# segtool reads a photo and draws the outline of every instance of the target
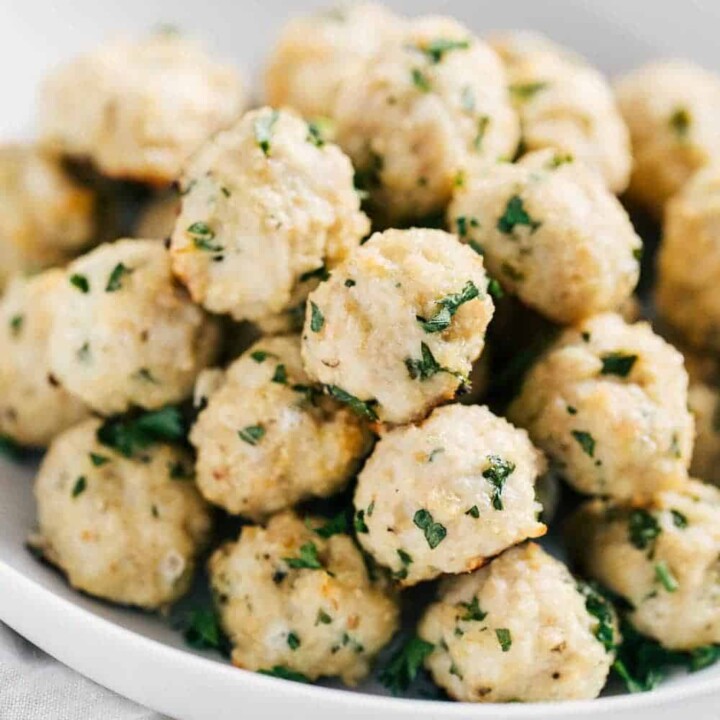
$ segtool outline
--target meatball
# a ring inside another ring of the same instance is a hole
[[[713,166],[699,171],[667,205],[658,265],[658,283],[656,287],[656,304],[664,320],[688,342],[699,348],[713,352],[720,352],[720,294],[716,291],[720,278],[720,162]]]
[[[14,272],[32,272],[65,262],[91,240],[94,232],[95,195],[91,191],[72,180],[64,171],[58,159],[31,146],[11,145],[0,145],[0,291]]]
[[[346,257],[369,231],[369,220],[360,210],[360,199],[353,186],[353,171],[350,161],[337,147],[320,139],[302,119],[289,112],[265,108],[247,113],[237,125],[208,142],[189,165],[182,181],[182,208],[173,233],[171,250],[174,270],[187,285],[194,299],[213,312],[229,313],[237,320],[256,320],[285,311],[303,301],[318,279]]]
[[[395,578],[408,586],[443,574],[468,572],[483,565],[488,559],[522,540],[543,535],[547,528],[536,518],[542,508],[535,498],[535,480],[545,469],[544,457],[532,445],[525,431],[516,429],[505,420],[492,414],[486,407],[452,405],[434,411],[422,424],[393,429],[384,434],[360,474],[354,500],[359,541],[377,562],[391,569]]]
[[[348,402],[369,417],[391,423],[403,423],[422,418],[436,405],[453,398],[458,388],[465,384],[473,362],[479,357],[484,345],[485,331],[493,313],[492,301],[486,292],[487,281],[481,257],[461,245],[454,236],[435,230],[413,229],[388,231],[375,234],[310,294],[303,334],[303,357],[308,375],[329,386],[330,393]]]
[[[190,396],[197,373],[213,361],[218,343],[218,327],[201,310],[192,304],[182,289],[174,283],[170,267],[170,257],[160,242],[148,240],[122,240],[103,246],[76,260],[68,267],[65,280],[58,292],[55,315],[50,334],[50,369],[65,387],[100,414],[121,413],[134,405],[151,410]]]
[[[137,221],[134,231],[134,235],[139,238],[167,239],[172,235],[180,208],[180,199],[175,191],[158,194],[154,196],[141,213]]]
[[[332,116],[337,95],[342,85],[365,61],[376,53],[389,38],[400,32],[402,20],[382,5],[371,3],[362,3],[327,10],[292,20],[285,25],[269,59],[265,77],[266,96],[270,105],[291,107],[307,118]]]
[[[604,313],[566,330],[526,376],[521,392],[509,408],[509,419],[528,430],[532,439],[553,458],[569,483],[581,492],[625,498],[650,495],[657,491],[681,486],[685,482],[693,444],[693,420],[687,408],[688,379],[680,353],[655,334],[647,323],[627,324],[617,315]]]
[[[499,54],[505,63],[510,84],[510,92],[521,121],[524,146],[530,151],[550,148],[561,154],[568,154],[589,164],[600,173],[610,191],[618,194],[625,190],[629,181],[632,162],[629,133],[617,107],[611,87],[603,76],[578,56],[555,44],[545,37],[532,32],[522,31],[498,35],[490,39],[491,45]]]
[[[357,169],[360,183],[370,194],[371,206],[382,221],[391,225],[443,211],[450,200],[454,187],[462,182],[467,169],[476,164],[514,155],[519,137],[519,122],[510,102],[504,70],[497,55],[465,27],[449,18],[423,17],[407,23],[404,31],[387,43],[340,89],[334,113],[337,126],[337,141],[351,157]]]
[[[717,581],[720,565],[720,490],[697,481],[690,481],[683,490],[658,492],[647,504],[624,506],[598,499],[590,501],[579,509],[569,525],[569,547],[583,572],[630,602],[629,620],[640,632],[657,640],[665,647],[676,650],[688,650],[720,642],[720,610]]]
[[[176,179],[186,161],[211,134],[228,125],[240,115],[244,102],[244,92],[238,73],[231,67],[212,60],[194,43],[173,34],[154,34],[137,42],[122,41],[102,47],[61,66],[49,75],[41,90],[40,115],[40,132],[44,144],[70,156],[90,159],[104,175],[158,184],[167,184]]]
[[[500,282],[503,288],[554,322],[565,324],[576,322],[594,313],[615,309],[630,296],[638,280],[642,243],[620,203],[607,189],[598,175],[583,164],[549,150],[527,155],[517,164],[498,164],[479,171],[457,194],[448,212],[449,224],[463,240],[485,256],[488,272]]]
[[[649,64],[630,73],[619,81],[616,88],[618,103],[631,135],[634,164],[628,196],[660,217],[667,200],[679,190],[694,172],[712,160],[720,158],[720,134],[717,129],[720,124],[720,77],[692,63],[685,61],[663,61]]]
[[[231,512],[259,520],[270,514],[290,507],[311,496],[329,496],[341,490],[353,475],[370,446],[370,433],[352,410],[321,394],[304,372],[300,354],[300,338],[296,336],[261,339],[229,367],[222,382],[206,374],[201,375],[201,384],[206,389],[197,394],[207,397],[207,406],[200,414],[191,434],[191,441],[197,450],[197,480],[200,490],[207,499]]]
[[[237,542],[224,544],[214,553],[210,561],[210,579],[223,626],[233,645],[232,661],[237,666],[251,670],[270,671],[280,669],[301,674],[311,680],[338,675],[347,685],[354,685],[368,674],[372,660],[398,628],[399,612],[398,599],[382,577],[370,574],[360,551],[347,534],[326,532],[326,525],[318,518],[301,519],[289,511],[273,517],[266,527],[246,526]]]
[[[23,445],[44,446],[57,434],[83,419],[88,413],[86,406],[63,389],[49,370],[48,335],[51,329],[59,286],[66,280],[62,270],[49,270],[41,274],[28,278],[14,277],[0,303],[0,346],[4,349],[0,356],[0,433]]]
[[[124,456],[97,441],[100,420],[89,419],[66,431],[55,439],[41,465],[35,486],[40,535],[30,540],[48,560],[64,572],[73,587],[109,601],[152,609],[160,608],[178,599],[189,589],[198,556],[209,540],[211,521],[210,512],[191,481],[192,459],[186,451],[167,444],[153,445],[134,458]]]
[[[419,637],[435,646],[424,662],[436,682],[456,700],[474,702],[530,702],[596,698],[605,684],[614,656],[613,646],[617,636],[615,616],[610,604],[586,586],[578,586],[565,566],[532,542],[506,551],[487,566],[468,575],[446,579],[441,586],[438,600],[427,609],[419,625]]]

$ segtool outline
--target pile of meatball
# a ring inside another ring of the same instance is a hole
[[[292,20],[284,27],[267,62],[261,102],[251,103],[242,75],[181,35],[164,32],[104,46],[53,70],[41,88],[37,143],[0,146],[0,434],[20,446],[47,449],[35,482],[38,524],[30,543],[80,591],[113,602],[160,612],[182,597],[205,561],[217,613],[238,667],[298,679],[338,678],[350,686],[364,680],[400,628],[401,601],[414,585],[438,581],[414,631],[431,679],[452,698],[475,703],[595,698],[604,687],[621,639],[617,614],[590,579],[625,600],[624,617],[639,632],[671,650],[691,650],[720,640],[720,447],[720,77],[689,62],[656,62],[622,77],[614,87],[583,58],[535,33],[513,31],[481,38],[451,17],[400,17],[379,5],[365,4]],[[625,209],[629,204],[662,223],[651,324],[639,319],[649,308],[634,297],[644,246]],[[553,517],[553,477],[573,488],[576,507],[564,534],[573,572],[536,543]],[[146,193],[145,209],[122,237],[101,226],[108,189],[130,184]],[[528,348],[539,327],[546,340],[511,395],[498,401],[495,380]],[[219,514],[240,518],[240,533],[218,545],[213,525]],[[337,517],[319,514],[318,498],[348,502]]]

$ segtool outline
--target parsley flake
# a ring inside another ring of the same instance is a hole
[[[476,285],[469,279],[459,293],[454,293],[446,296],[435,303],[439,308],[435,314],[428,320],[421,317],[417,318],[424,331],[430,334],[444,331],[450,326],[452,319],[462,305],[480,296],[480,292]]]
[[[315,303],[311,301],[310,303],[311,309],[311,316],[310,327],[313,332],[317,333],[321,331],[324,325],[325,321],[324,316],[318,307]]]
[[[116,265],[109,276],[107,284],[105,288],[105,292],[114,292],[121,289],[123,277],[132,273],[133,269],[127,267],[121,262]]]
[[[468,603],[459,603],[459,607],[463,608],[465,611],[464,615],[460,616],[459,619],[463,621],[481,621],[485,619],[488,613],[481,609],[479,603],[477,596],[473,596],[472,600]]]
[[[492,484],[493,490],[492,505],[495,510],[503,510],[502,494],[506,480],[515,470],[515,464],[500,457],[495,455],[490,455],[486,458],[489,464],[488,468],[483,471],[482,476],[488,480]]]
[[[394,654],[379,676],[380,682],[395,695],[407,691],[416,678],[425,660],[434,651],[434,645],[414,635]]]
[[[238,431],[238,435],[240,439],[249,444],[255,446],[262,440],[266,433],[265,428],[261,425],[256,425],[252,426],[248,426],[243,429]]]
[[[649,550],[649,556],[653,554],[655,542],[661,532],[661,528],[657,519],[647,510],[640,508],[636,508],[631,511],[628,517],[628,536],[631,543],[634,547],[640,550]]]
[[[511,234],[517,226],[525,226],[529,227],[531,233],[535,232],[540,226],[541,222],[533,220],[525,210],[522,198],[518,195],[513,195],[508,201],[503,215],[498,220],[497,225],[497,229],[504,234]]]
[[[336,385],[326,385],[325,389],[328,394],[340,402],[348,405],[355,413],[372,421],[379,420],[374,408],[377,404],[377,400],[362,401]]]
[[[73,487],[71,495],[72,495],[72,498],[75,498],[82,494],[86,490],[87,484],[87,480],[85,476],[81,476],[77,478],[77,479]]]
[[[24,317],[21,313],[13,316],[10,320],[9,324],[12,336],[17,337],[22,330],[23,325],[24,321]]]
[[[271,382],[279,384],[287,384],[287,373],[286,368],[284,364],[278,364],[275,369]]]
[[[523,101],[531,99],[538,93],[548,87],[548,82],[538,81],[540,82],[533,82],[510,85],[509,89],[512,96],[517,99]]]
[[[69,281],[74,287],[78,289],[81,293],[86,294],[90,291],[90,284],[88,278],[84,275],[75,273],[70,276]]]
[[[477,505],[473,505],[470,509],[465,512],[464,514],[471,517],[475,519],[478,519],[480,515],[479,509]]]
[[[602,375],[615,375],[626,378],[639,358],[634,354],[628,354],[621,352],[611,352],[601,356],[602,367],[601,372]]]
[[[573,430],[571,434],[580,446],[585,454],[592,458],[594,457],[596,442],[592,435],[586,431],[578,430]]]
[[[262,114],[255,119],[253,127],[255,139],[257,144],[267,158],[270,154],[274,127],[279,118],[279,112],[273,109],[271,112]]]
[[[185,438],[186,432],[182,416],[178,408],[171,406],[167,406],[159,410],[145,413],[137,417],[127,419],[123,418],[108,418],[97,431],[97,438],[100,443],[115,450],[126,457],[131,457],[137,452],[145,449],[156,442],[176,442],[181,441]]]
[[[325,539],[332,537],[334,535],[343,534],[347,534],[349,529],[347,513],[343,511],[331,518],[323,525],[313,530],[317,535]]]
[[[89,455],[92,465],[96,467],[100,467],[110,462],[110,458],[106,456],[91,452]]]
[[[287,643],[291,650],[296,650],[301,646],[301,641],[299,637],[296,633],[291,631],[287,636]]]
[[[460,50],[467,50],[470,46],[469,40],[455,40],[447,38],[437,38],[424,45],[415,47],[427,56],[432,64],[439,64],[448,52]]]
[[[317,547],[314,542],[307,542],[300,547],[299,552],[299,557],[293,558],[282,558],[290,568],[297,569],[322,569],[323,566],[319,558]]]
[[[269,669],[262,669],[258,671],[260,674],[281,679],[304,683],[310,683],[310,679],[305,675],[301,673],[280,665],[276,665]]]
[[[418,68],[413,68],[411,72],[412,81],[416,88],[422,92],[427,93],[431,91],[431,85],[429,80],[425,74]]]
[[[206,222],[199,221],[191,224],[186,230],[187,234],[190,235],[196,248],[203,251],[215,253],[222,252],[223,246],[212,242],[215,238],[215,233]]]
[[[671,593],[677,591],[679,584],[665,561],[661,560],[655,564],[655,576],[657,581],[663,586],[666,591]]]
[[[495,631],[497,638],[503,652],[508,652],[512,645],[512,639],[510,630],[506,628],[497,628]]]
[[[692,118],[687,108],[679,107],[673,111],[670,117],[669,122],[670,127],[677,137],[682,140],[686,139],[688,136],[692,122]]]
[[[413,522],[419,529],[423,530],[425,537],[430,549],[435,549],[445,538],[447,534],[447,530],[442,524],[435,522],[431,513],[425,509],[420,509],[414,515]]]

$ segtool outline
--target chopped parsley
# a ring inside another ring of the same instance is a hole
[[[577,586],[578,590],[585,598],[585,605],[587,612],[595,618],[598,622],[594,632],[595,637],[603,646],[607,652],[613,651],[616,646],[614,615],[610,601],[601,594],[593,585],[583,582],[579,582]]]
[[[344,283],[345,287],[350,288],[354,287],[356,285],[356,281],[352,279],[346,279]]]
[[[459,603],[459,607],[463,608],[466,612],[458,618],[463,621],[481,621],[486,618],[488,613],[481,609],[479,603],[477,596],[474,596],[469,603]]]
[[[661,560],[656,563],[654,568],[656,580],[663,586],[666,591],[671,593],[676,591],[680,585],[665,561]]]
[[[217,650],[228,655],[230,644],[222,630],[218,616],[213,610],[200,608],[191,610],[183,638],[190,647],[200,650]]]
[[[287,375],[286,366],[283,364],[278,364],[275,369],[271,382],[279,384],[287,384]]]
[[[72,285],[85,295],[90,291],[90,284],[88,279],[85,275],[76,273],[70,276],[69,280]]]
[[[659,522],[649,511],[641,508],[636,508],[631,511],[628,517],[628,537],[632,545],[639,550],[648,550],[648,554],[652,555],[657,537],[661,534],[661,528]]]
[[[304,273],[300,276],[299,280],[303,283],[315,278],[323,281],[327,280],[330,276],[330,274],[325,264],[313,270]]]
[[[482,476],[488,480],[493,485],[493,490],[492,505],[495,510],[503,510],[502,494],[506,480],[515,470],[515,464],[500,457],[495,455],[489,455],[486,459],[490,465],[483,471]]]
[[[615,375],[626,378],[639,358],[634,354],[628,354],[621,352],[611,352],[601,356],[602,367],[601,372],[602,375]]]
[[[260,363],[264,362],[269,356],[276,357],[269,352],[262,350],[258,350],[253,352],[252,352],[250,356],[255,362]]]
[[[455,220],[458,235],[462,238],[467,237],[470,228],[478,228],[480,224],[476,217],[458,216]]]
[[[465,512],[464,514],[471,517],[475,519],[478,519],[480,515],[479,509],[477,505],[473,505],[470,509]]]
[[[443,59],[445,54],[452,51],[465,50],[469,48],[470,44],[469,40],[455,40],[447,38],[436,38],[425,45],[421,45],[416,46],[418,50],[426,55],[432,64],[439,64]]]
[[[13,316],[10,320],[9,324],[12,336],[17,337],[22,330],[23,325],[24,321],[24,315],[18,314]]]
[[[502,299],[504,296],[504,292],[499,282],[495,279],[491,278],[488,283],[487,291],[490,296],[496,299]]]
[[[413,635],[393,656],[379,675],[380,682],[395,695],[407,691],[416,678],[425,660],[434,651],[434,645]]]
[[[215,238],[215,233],[206,222],[199,221],[193,223],[187,228],[186,232],[192,237],[195,247],[201,250],[214,253],[222,252],[223,248],[222,246],[212,242]]]
[[[296,633],[291,631],[287,636],[287,643],[291,650],[296,650],[301,646],[301,641],[299,637]]]
[[[318,612],[316,620],[316,626],[319,624],[331,624],[333,620],[332,617],[321,608]]]
[[[497,628],[495,631],[497,639],[503,652],[508,652],[512,645],[512,639],[510,630],[506,628]]]
[[[538,93],[548,87],[548,83],[541,81],[535,82],[523,83],[510,85],[509,89],[512,96],[519,100],[525,101],[533,98]]]
[[[439,309],[435,313],[431,318],[427,320],[421,317],[416,318],[425,332],[430,333],[442,332],[450,326],[453,317],[462,305],[480,296],[480,292],[476,285],[470,280],[468,280],[461,291],[457,293],[450,294],[435,302]]]
[[[87,486],[87,480],[85,476],[79,476],[74,484],[71,495],[75,498],[82,494],[86,490]]]
[[[317,547],[314,542],[307,542],[300,547],[299,552],[299,557],[293,558],[283,558],[286,563],[290,568],[297,569],[322,569],[323,566],[319,558]]]
[[[106,456],[91,452],[89,455],[92,465],[96,467],[100,467],[110,462],[110,458]]]
[[[675,509],[671,509],[671,514],[673,523],[675,527],[682,529],[686,528],[688,525],[688,521],[687,516]]]
[[[491,120],[489,116],[483,115],[478,119],[477,130],[473,145],[476,152],[481,150],[484,138]]]
[[[425,74],[418,68],[412,68],[411,75],[412,81],[415,87],[422,92],[426,93],[431,91],[431,85],[429,80]]]
[[[525,226],[530,228],[530,233],[534,232],[540,227],[541,223],[532,219],[525,209],[522,198],[518,195],[513,195],[508,201],[503,215],[498,220],[497,225],[497,229],[504,234],[511,234],[517,226]]]
[[[369,529],[365,521],[366,510],[358,510],[354,517],[354,528],[356,533],[365,534],[369,533]]]
[[[447,530],[442,524],[435,522],[431,513],[425,509],[420,509],[414,514],[413,523],[424,532],[425,538],[430,548],[435,549],[445,538],[447,534]]]
[[[573,430],[571,433],[573,437],[580,446],[585,454],[592,458],[594,457],[596,442],[592,435],[586,431],[578,430]]]
[[[115,450],[126,457],[131,457],[137,452],[145,449],[156,442],[175,442],[182,441],[187,433],[179,409],[173,406],[167,406],[159,410],[148,412],[133,418],[108,418],[97,431],[97,438],[100,443]]]
[[[301,673],[280,665],[276,665],[269,669],[262,669],[258,671],[260,674],[281,679],[304,683],[309,683],[310,679],[305,675]]]
[[[405,364],[411,379],[417,379],[424,381],[429,379],[441,372],[448,372],[453,373],[442,366],[436,360],[427,344],[421,343],[421,359],[405,358]]]
[[[692,122],[692,118],[689,111],[685,108],[679,106],[671,115],[669,121],[670,127],[677,137],[683,140],[688,137]]]
[[[114,292],[122,288],[122,284],[123,276],[133,273],[132,269],[127,267],[121,262],[116,265],[109,276],[107,284],[105,288],[105,292]]]
[[[668,650],[655,641],[638,633],[629,622],[625,621],[621,624],[621,632],[623,640],[618,649],[618,654],[612,668],[624,682],[628,690],[633,693],[647,691],[656,687],[664,678],[672,667],[684,667],[693,672],[703,669],[720,660],[720,645],[702,646],[688,653]]]
[[[248,426],[243,429],[238,431],[238,435],[240,439],[249,444],[255,446],[262,440],[266,433],[265,428],[261,425],[255,425],[251,426]]]
[[[323,525],[312,530],[320,537],[327,539],[335,535],[348,533],[349,529],[347,513],[343,511],[327,520],[328,521]]]
[[[262,114],[255,119],[253,127],[255,139],[258,146],[262,151],[265,156],[269,156],[271,151],[271,146],[274,128],[279,118],[279,112],[273,109],[271,112]]]
[[[323,136],[321,126],[317,122],[311,121],[307,123],[308,127],[307,141],[319,148],[323,147],[325,144],[325,140]]]
[[[321,331],[324,325],[325,321],[324,316],[318,307],[315,303],[311,301],[310,303],[311,309],[311,318],[310,327],[313,332],[317,333]]]
[[[377,400],[362,401],[339,387],[334,385],[326,385],[325,388],[328,394],[340,402],[348,405],[355,413],[372,421],[376,421],[378,417],[374,409],[377,404]]]

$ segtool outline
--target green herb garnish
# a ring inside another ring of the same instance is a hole
[[[372,421],[376,421],[378,417],[374,409],[377,404],[377,400],[362,401],[336,385],[326,385],[325,389],[328,394],[340,402],[348,405],[355,413]]]
[[[324,316],[318,307],[315,303],[311,301],[310,303],[311,309],[311,316],[310,327],[313,332],[317,333],[321,331],[324,325],[325,321]]]
[[[86,295],[90,290],[90,284],[86,276],[81,274],[75,274],[71,275],[69,279],[70,283],[81,292]]]
[[[495,455],[490,455],[486,457],[489,464],[488,468],[483,471],[482,475],[492,484],[493,488],[492,506],[496,510],[503,510],[502,494],[506,480],[515,470],[515,464],[500,457]]]
[[[407,691],[416,678],[425,660],[434,650],[434,645],[413,635],[393,656],[379,675],[380,682],[395,695]]]
[[[517,195],[513,195],[508,201],[503,215],[498,220],[497,225],[497,229],[504,234],[511,234],[516,226],[524,226],[529,227],[531,233],[536,231],[540,227],[541,222],[533,220],[525,210],[523,201],[521,197]]]
[[[238,431],[238,435],[240,439],[249,444],[254,446],[258,444],[266,434],[265,428],[261,425],[255,425],[251,426],[248,426],[243,429]]]
[[[503,652],[508,652],[512,645],[512,639],[510,630],[506,628],[497,628],[495,631],[497,638]]]
[[[628,354],[621,352],[611,352],[601,356],[602,365],[601,372],[602,375],[616,375],[622,377],[627,377],[638,359],[638,356],[634,354]]]
[[[265,156],[269,156],[271,151],[271,146],[274,127],[279,118],[279,112],[273,109],[269,114],[267,113],[261,115],[255,119],[253,127],[256,142]]]
[[[121,262],[116,265],[109,276],[105,291],[108,292],[114,292],[122,288],[122,280],[125,275],[131,274],[133,270],[127,267]]]
[[[430,333],[442,332],[450,326],[452,319],[462,305],[480,296],[480,292],[476,285],[470,280],[468,280],[461,291],[457,293],[450,294],[435,302],[439,309],[429,320],[419,317],[417,319],[425,332]]]
[[[447,530],[442,524],[435,522],[431,513],[425,509],[420,509],[414,514],[413,521],[416,526],[424,532],[425,538],[430,548],[435,549],[445,538],[447,534]]]
[[[99,442],[127,457],[131,457],[137,452],[145,449],[156,442],[178,442],[184,440],[186,432],[182,416],[178,408],[171,406],[167,406],[159,410],[148,412],[134,418],[111,418],[105,421],[97,432],[97,438]]]
[[[289,567],[295,569],[322,569],[323,566],[319,558],[317,547],[313,542],[307,542],[300,547],[299,553],[299,557],[295,558],[283,558]]]
[[[594,457],[595,448],[596,444],[595,440],[591,434],[585,431],[579,430],[573,430],[571,434],[580,446],[585,454],[592,458]]]
[[[72,495],[72,498],[76,498],[86,490],[87,486],[87,480],[85,476],[79,476],[74,484],[71,495]]]

